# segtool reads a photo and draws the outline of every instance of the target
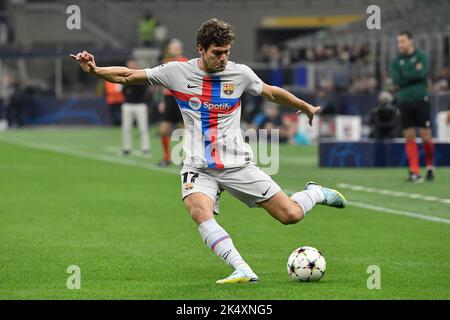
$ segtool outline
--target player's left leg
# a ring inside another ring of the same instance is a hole
[[[310,181],[306,186],[306,190],[295,193],[289,198],[283,191],[280,191],[268,200],[258,203],[258,205],[262,207],[278,221],[284,224],[293,224],[299,222],[316,204],[320,204],[338,208],[344,208],[346,204],[346,199],[341,193],[336,190],[323,187]]]
[[[341,208],[345,207],[346,201],[342,194],[335,190],[323,187],[310,181],[306,186],[305,190],[295,193],[290,198],[285,194],[277,183],[268,175],[259,168],[251,163],[246,166],[232,170],[228,170],[226,174],[221,175],[219,181],[223,188],[250,207],[261,206],[277,220],[283,224],[291,224],[296,223],[302,219],[316,204],[321,204]]]
[[[432,132],[431,128],[420,128],[419,131],[420,137],[422,138],[425,156],[425,161],[427,173],[426,174],[426,180],[431,181],[434,179],[434,158],[435,148],[434,144],[432,140]]]

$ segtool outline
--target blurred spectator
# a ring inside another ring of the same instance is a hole
[[[353,76],[352,79],[351,83],[348,89],[348,92],[353,94],[360,93],[366,93],[370,94],[375,92],[377,88],[377,82],[375,77],[369,76]]]
[[[261,48],[261,61],[264,62],[280,61],[280,56],[283,65],[300,62],[313,62],[336,61],[342,63],[349,63],[363,65],[370,63],[370,54],[368,44],[339,45],[317,45],[313,47],[297,49],[289,49],[281,50],[276,45],[270,44],[264,44]]]
[[[338,99],[337,99],[333,81],[327,79],[323,79],[320,83],[317,90],[316,95],[316,103],[314,104],[321,106],[321,114],[328,115],[333,114],[337,114],[339,107],[337,104]]]
[[[8,126],[11,127],[22,126],[23,124],[22,116],[23,102],[23,94],[21,84],[19,80],[14,78],[10,78],[7,87],[7,95],[5,103],[6,109],[6,118],[8,122]]]
[[[14,41],[14,31],[12,28],[7,16],[2,16],[0,11],[0,47],[4,47],[10,44]]]
[[[260,59],[261,61],[269,64],[271,69],[277,68],[281,66],[285,66],[290,64],[293,60],[292,55],[295,54],[287,49],[282,49],[278,46],[274,44],[262,44],[260,51],[261,55]]]
[[[437,93],[446,91],[450,90],[450,68],[444,68],[440,70],[437,80],[433,83],[432,88],[433,92]]]
[[[447,123],[450,124],[450,107],[449,107],[447,115]]]
[[[370,117],[369,124],[371,128],[370,138],[381,139],[393,138],[401,134],[397,130],[397,125],[399,121],[399,113],[397,108],[393,104],[394,97],[390,92],[384,91],[379,94],[379,105],[372,110]]]
[[[144,46],[153,46],[154,44],[154,38],[156,29],[158,25],[158,22],[151,11],[149,11],[145,13],[140,22],[139,29],[140,43]]]
[[[282,117],[282,121],[283,125],[286,135],[288,141],[287,142],[291,144],[298,144],[298,114],[296,113],[284,113]]]
[[[113,126],[117,126],[121,125],[121,106],[125,99],[124,95],[122,91],[123,87],[122,85],[105,81],[104,86],[105,84],[105,100],[109,107]]]
[[[285,143],[289,140],[288,129],[283,125],[282,116],[279,105],[268,101],[264,101],[263,108],[263,112],[256,115],[253,121],[253,127],[257,129],[263,129],[267,130],[267,138],[270,139],[273,130],[279,130],[280,143]]]

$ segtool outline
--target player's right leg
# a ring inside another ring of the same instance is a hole
[[[218,280],[217,283],[237,283],[256,282],[260,280],[244,260],[234,245],[230,236],[217,222],[214,217],[214,213],[219,211],[218,204],[220,193],[220,189],[216,180],[207,173],[198,170],[192,167],[184,165],[181,171],[182,193],[183,201],[193,220],[197,223],[199,232],[205,244],[224,262],[234,269],[232,275],[224,279]]]
[[[209,196],[199,192],[195,192],[190,194],[184,198],[184,203],[192,218],[197,224],[202,239],[207,246],[216,253],[217,256],[234,269],[234,272],[228,277],[215,282],[221,284],[228,283],[246,283],[259,281],[259,279],[244,260],[236,249],[230,236],[217,222],[214,218],[213,212],[214,202]]]

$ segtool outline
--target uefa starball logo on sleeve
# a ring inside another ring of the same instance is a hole
[[[279,129],[256,129],[250,128],[246,130],[238,129],[229,129],[224,133],[219,135],[217,129],[211,128],[199,128],[194,126],[193,131],[188,131],[184,129],[175,129],[171,136],[171,140],[176,142],[171,153],[171,158],[174,164],[180,165],[183,162],[196,167],[206,167],[219,169],[223,167],[234,167],[250,162],[256,163],[264,172],[270,175],[278,173],[279,167]]]

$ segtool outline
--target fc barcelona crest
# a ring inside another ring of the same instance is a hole
[[[223,86],[223,90],[225,94],[230,95],[234,92],[234,84],[232,83],[225,83]]]

